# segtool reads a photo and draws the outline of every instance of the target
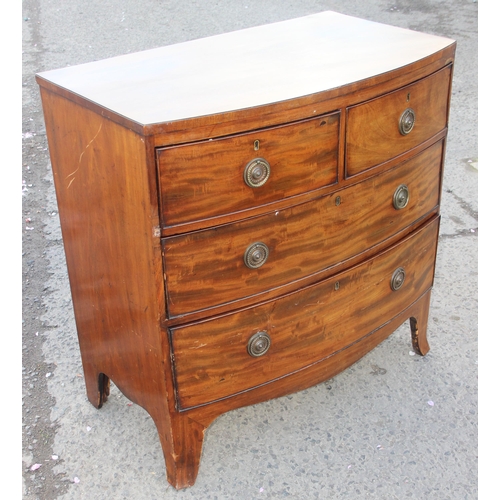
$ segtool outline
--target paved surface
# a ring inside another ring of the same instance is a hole
[[[23,5],[23,463],[23,494],[25,499],[239,499],[414,499],[461,500],[477,498],[477,320],[478,152],[477,123],[477,4],[471,0],[354,0],[308,1],[222,0],[214,1],[126,0],[24,0]],[[300,393],[222,415],[207,430],[198,479],[194,487],[178,492],[167,484],[160,445],[153,422],[144,410],[130,403],[113,385],[109,401],[98,412],[86,398],[39,97],[33,73],[306,15],[329,10],[452,38],[458,41],[442,202],[442,223],[429,329],[430,352],[424,359],[411,353],[410,331],[407,323],[363,359],[332,380]]]

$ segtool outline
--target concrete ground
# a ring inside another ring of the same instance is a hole
[[[478,498],[477,440],[478,424],[478,131],[477,112],[478,42],[477,3],[471,0],[285,0],[281,1],[251,0],[141,0],[24,0],[23,5],[23,487],[23,497],[29,500],[186,499],[390,499],[464,500]],[[97,411],[86,398],[40,102],[34,73],[328,10],[456,39],[457,47],[442,200],[442,218],[437,265],[428,331],[431,352],[423,358],[412,354],[409,327],[407,323],[363,359],[332,380],[296,394],[227,413],[216,420],[207,430],[199,474],[195,486],[178,492],[166,482],[162,452],[154,424],[144,409],[130,403],[113,385],[109,401]]]

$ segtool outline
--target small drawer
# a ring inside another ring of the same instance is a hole
[[[372,332],[408,307],[432,286],[439,222],[438,217],[385,252],[353,268],[314,285],[250,309],[189,325],[171,329],[169,333],[173,355],[178,410],[183,410],[202,405],[257,387],[307,367],[351,345]]]
[[[367,180],[314,200],[279,211],[218,227],[162,239],[167,298],[168,314],[170,318],[234,301],[280,287],[325,269],[359,254],[382,242],[426,215],[439,205],[439,192],[443,146],[443,142],[438,142],[401,165]]]
[[[346,176],[350,177],[387,161],[417,146],[441,131],[447,126],[449,92],[451,81],[451,66],[449,66],[426,78],[386,95],[347,109],[346,150]]]
[[[248,209],[337,183],[338,172],[339,112],[295,123],[225,138],[211,140],[190,144],[158,149],[157,154],[162,223],[164,227],[201,220]]]

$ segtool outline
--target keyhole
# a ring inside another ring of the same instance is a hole
[[[255,140],[254,143],[254,150],[257,151],[259,150],[260,144],[259,140]]]
[[[410,93],[408,93],[407,96],[407,102],[411,101],[410,100]]]

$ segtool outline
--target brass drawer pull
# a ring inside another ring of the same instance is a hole
[[[247,185],[253,188],[259,187],[265,184],[269,178],[270,174],[270,165],[265,159],[261,158],[255,158],[247,164],[245,168],[244,175],[244,180]]]
[[[405,271],[403,267],[399,267],[401,268],[396,269],[393,274],[392,276],[390,285],[392,290],[395,291],[399,290],[402,286],[405,280],[405,275],[406,277]]]
[[[409,199],[409,188],[404,184],[400,184],[397,188],[394,193],[393,198],[393,205],[396,210],[400,210],[404,208],[408,205]]]
[[[399,130],[401,135],[405,135],[409,134],[412,130],[414,126],[415,122],[415,111],[411,108],[407,108],[402,114],[399,121]]]
[[[247,350],[250,356],[255,357],[259,357],[267,353],[270,347],[271,343],[271,339],[266,331],[259,331],[250,338],[247,346]]]
[[[263,242],[257,242],[250,245],[246,250],[244,256],[244,260],[245,264],[248,268],[253,269],[261,267],[266,261],[269,255],[269,249]]]

